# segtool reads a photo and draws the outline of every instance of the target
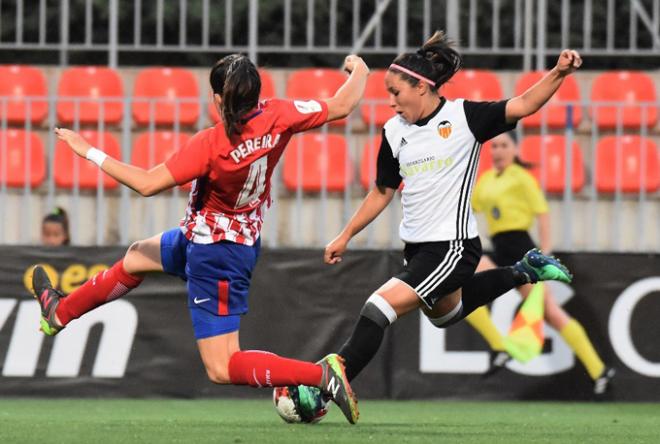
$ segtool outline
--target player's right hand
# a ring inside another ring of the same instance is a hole
[[[79,134],[71,130],[64,128],[55,128],[55,132],[58,138],[63,141],[67,143],[75,153],[84,158],[86,157],[88,150],[93,146],[88,142]]]
[[[346,238],[340,234],[326,246],[324,254],[324,262],[327,264],[335,264],[341,262],[343,253],[346,251],[349,239]]]
[[[343,69],[350,74],[358,66],[362,66],[368,73],[368,68],[366,64],[361,57],[354,54],[352,54],[345,57]]]

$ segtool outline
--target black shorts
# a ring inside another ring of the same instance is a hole
[[[480,239],[476,237],[472,239],[421,243],[407,243],[404,249],[404,270],[394,277],[404,282],[410,286],[427,307],[432,308],[438,300],[460,288],[473,276],[482,253]]]
[[[535,248],[535,244],[527,231],[509,231],[496,234],[492,237],[493,253],[487,254],[497,266],[509,266],[513,265],[518,261],[523,258],[524,254],[531,249]]]

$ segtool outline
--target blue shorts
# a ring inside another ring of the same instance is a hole
[[[181,277],[187,282],[188,303],[196,339],[201,339],[237,331],[240,324],[240,316],[248,311],[248,292],[252,272],[256,264],[260,249],[260,239],[252,246],[225,241],[209,244],[198,244],[188,241],[180,229],[176,228],[163,233],[161,239],[161,260],[164,271],[169,274]]]

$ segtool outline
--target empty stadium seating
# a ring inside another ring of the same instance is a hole
[[[352,181],[354,168],[348,152],[346,141],[343,136],[335,134],[304,133],[298,135],[291,140],[285,152],[283,170],[283,180],[287,189],[293,191],[300,185],[303,191],[312,192],[319,192],[323,187],[323,181],[325,177],[325,186],[328,191],[343,191]]]
[[[260,98],[265,99],[269,98],[276,97],[276,93],[272,77],[268,71],[264,69],[259,69],[259,73],[261,78],[261,91]],[[220,119],[212,99],[212,90],[209,90],[209,101],[207,105],[207,110],[212,122],[217,123]]]
[[[365,190],[369,190],[374,184],[376,177],[376,173],[377,159],[382,137],[381,135],[377,135],[372,138],[369,138],[365,143],[362,151],[360,171],[360,183]]]
[[[93,163],[76,155],[64,142],[58,141],[55,150],[54,179],[57,186],[63,188],[73,188],[76,182],[77,175],[79,188],[84,189],[97,189],[98,175],[102,174],[102,185],[107,189],[112,189],[117,187],[117,182],[109,176],[105,174]],[[116,138],[110,132],[104,132],[100,134],[96,131],[88,130],[83,130],[80,133],[86,140],[99,149],[105,152],[110,156],[116,158],[122,158],[120,146]]]
[[[144,169],[148,169],[167,160],[175,151],[185,146],[192,134],[187,133],[176,133],[169,131],[155,131],[140,134],[134,141],[131,157],[131,163]],[[182,188],[190,190],[190,184],[186,184]]]
[[[601,102],[623,102],[625,106],[597,106],[597,110],[591,109],[591,117],[596,119],[598,127],[605,129],[611,129],[616,128],[619,115],[624,128],[637,128],[644,124],[651,127],[657,123],[657,104],[653,103],[643,110],[639,102],[656,102],[656,90],[652,78],[643,72],[627,71],[610,71],[598,75],[592,82],[591,98],[594,106]]]
[[[443,86],[439,92],[449,99],[463,98],[476,101],[490,101],[499,100],[503,98],[502,90],[498,76],[493,72],[485,70],[462,69],[453,76],[448,83]]]
[[[320,100],[331,98],[346,80],[346,75],[335,69],[301,69],[292,73],[288,78],[286,92],[287,97],[293,99],[322,99]],[[330,123],[335,126],[345,125],[345,118],[334,122]]]
[[[123,84],[118,72],[110,68],[104,67],[87,66],[69,68],[63,71],[59,80],[57,110],[58,120],[62,123],[69,124],[78,119],[81,123],[90,124],[95,124],[102,119],[106,124],[118,124],[121,120],[123,113]],[[87,100],[76,101],[72,98],[82,98]]]
[[[369,190],[375,183],[377,170],[377,160],[382,138],[382,135],[377,135],[372,138],[369,138],[364,144],[362,152],[360,170],[360,183],[365,190]],[[403,181],[399,187],[399,191],[403,189]]]
[[[6,131],[0,131],[0,183],[5,182],[7,187],[23,187],[29,174],[29,183],[30,187],[38,187],[44,180],[46,173],[46,161],[43,142],[39,136],[33,132],[27,132],[21,129],[9,129]]]
[[[23,65],[0,65],[0,97],[8,97],[6,105],[0,99],[0,118],[6,117],[8,122],[12,124],[22,124],[29,118],[32,124],[41,124],[47,115],[48,107],[46,100],[33,99],[47,96],[46,78],[41,70],[35,67]]]
[[[545,122],[549,128],[558,129],[567,127],[567,109],[566,105],[556,105],[557,102],[580,102],[580,94],[578,84],[574,76],[567,76],[557,92],[543,108],[543,109],[528,117],[522,120],[522,123],[525,127],[538,128],[542,126],[544,114],[545,112]],[[523,74],[516,83],[515,90],[515,95],[520,95],[540,80],[547,73],[542,71],[536,71]],[[580,123],[582,119],[582,108],[578,105],[572,107],[572,123],[573,127],[577,127]]]
[[[639,193],[643,188],[647,192],[653,192],[658,190],[660,183],[658,148],[652,140],[635,135],[627,135],[621,137],[611,136],[603,137],[596,146],[596,187],[599,192],[608,193],[614,193],[618,189],[625,193]]]
[[[384,78],[387,70],[372,70],[368,79],[364,96],[360,110],[363,121],[367,124],[373,124],[380,127],[395,114],[393,110],[388,103],[389,98],[388,93],[385,87]],[[383,103],[376,104],[375,101],[383,101]]]
[[[152,119],[156,125],[172,125],[178,119],[182,125],[193,125],[197,122],[200,110],[199,101],[199,91],[196,77],[190,71],[180,68],[148,68],[139,72],[135,80],[133,96],[133,118],[138,125],[149,125]]]
[[[532,135],[524,138],[520,145],[520,153],[522,160],[533,164],[531,171],[541,185],[545,184],[545,190],[550,193],[560,193],[565,190],[566,170],[566,145],[567,139],[562,135]],[[572,157],[571,186],[572,192],[578,192],[583,188],[585,181],[584,165],[582,151],[574,139],[571,149]]]

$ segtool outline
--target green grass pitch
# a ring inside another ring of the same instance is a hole
[[[327,417],[318,425],[288,425],[279,419],[269,400],[74,400],[0,399],[0,443],[80,443],[93,444],[116,443],[297,443],[439,443],[657,443],[660,435],[660,404],[600,403],[482,402],[434,401],[364,401],[360,403],[361,419],[356,426],[349,425],[334,405]]]

